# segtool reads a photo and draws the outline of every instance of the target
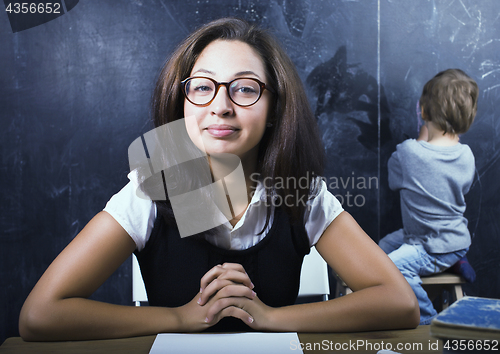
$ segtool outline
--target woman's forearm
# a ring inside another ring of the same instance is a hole
[[[159,333],[163,331],[172,331],[179,327],[178,309],[127,306],[110,304],[87,299],[132,253],[136,245],[123,228],[107,212],[101,212],[95,216],[77,236],[58,256],[44,273],[26,300],[21,311],[19,321],[19,331],[24,340],[36,341],[92,339],[126,337]]]
[[[178,330],[180,321],[176,308],[162,308],[145,306],[141,307],[117,305],[81,298],[69,298],[56,301],[51,304],[30,307],[28,303],[22,308],[19,325],[19,329],[22,339],[29,341],[87,340],[92,339],[119,338],[154,334]]]
[[[296,305],[274,309],[270,321],[274,331],[313,332],[349,332],[404,328],[415,328],[419,322],[419,315],[418,304],[413,296],[404,296],[404,293],[397,291],[392,292],[382,286],[375,286],[328,301]]]
[[[418,302],[411,288],[401,273],[390,259],[362,229],[350,215],[344,211],[335,218],[325,231],[317,243],[316,248],[320,254],[353,291],[351,294],[328,301],[280,308],[270,311],[270,323],[274,330],[305,332],[324,332],[339,331],[344,332],[389,329],[417,327],[419,320],[419,311]]]

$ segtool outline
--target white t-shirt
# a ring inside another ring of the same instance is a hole
[[[130,182],[109,200],[104,209],[108,213],[121,225],[134,241],[138,250],[141,251],[150,237],[157,214],[156,204],[149,199],[142,198],[137,195],[138,185],[133,172],[128,175]],[[228,222],[222,228],[222,233],[215,236],[207,236],[207,241],[220,248],[235,250],[243,250],[254,246],[266,236],[272,224],[274,214],[272,212],[270,221],[265,231],[261,233],[265,223],[267,212],[267,208],[265,202],[265,190],[262,183],[258,183],[255,192],[247,209],[237,224],[233,228]],[[317,195],[307,201],[307,206],[305,214],[305,226],[311,246],[315,245],[325,230],[330,224],[343,210],[342,205],[327,189],[326,183],[321,179]]]

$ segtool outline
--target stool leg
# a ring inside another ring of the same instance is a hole
[[[444,295],[446,295],[450,292],[452,298],[454,295],[448,290],[452,290],[445,286],[441,288],[441,300],[442,310],[445,310],[453,300],[453,299],[448,298]]]
[[[454,287],[455,295],[456,300],[458,300],[462,298],[463,297],[463,293],[462,286],[460,284],[456,284]]]

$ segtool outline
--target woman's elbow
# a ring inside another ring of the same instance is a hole
[[[26,341],[34,341],[37,339],[34,335],[36,325],[35,324],[37,321],[29,310],[25,310],[23,306],[19,319],[19,333],[22,339]]]
[[[420,319],[420,313],[418,301],[415,296],[413,292],[410,287],[410,291],[405,291],[399,298],[398,304],[398,308],[402,322],[401,324],[402,328],[415,328],[419,325]]]
[[[409,328],[415,328],[419,325],[420,321],[420,311],[418,302],[415,297],[413,303],[409,304],[408,311],[408,324]]]
[[[50,316],[47,315],[47,310],[45,310],[43,305],[39,304],[25,303],[20,313],[19,320],[19,333],[22,339],[26,341],[40,341],[47,340],[44,335],[44,333],[50,325],[47,320]]]

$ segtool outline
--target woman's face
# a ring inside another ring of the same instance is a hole
[[[203,107],[194,105],[185,99],[184,112],[188,134],[198,147],[204,149],[208,154],[227,153],[235,154],[243,161],[250,159],[257,159],[258,145],[265,131],[272,95],[268,90],[264,90],[260,99],[253,105],[246,107],[239,106],[231,101],[225,87],[221,86],[214,100],[207,106]],[[262,58],[247,44],[240,41],[216,40],[209,44],[202,52],[190,73],[190,77],[201,76],[211,78],[218,82],[228,82],[237,78],[255,78],[267,84],[267,79]],[[200,146],[199,136],[200,137],[204,146]]]

